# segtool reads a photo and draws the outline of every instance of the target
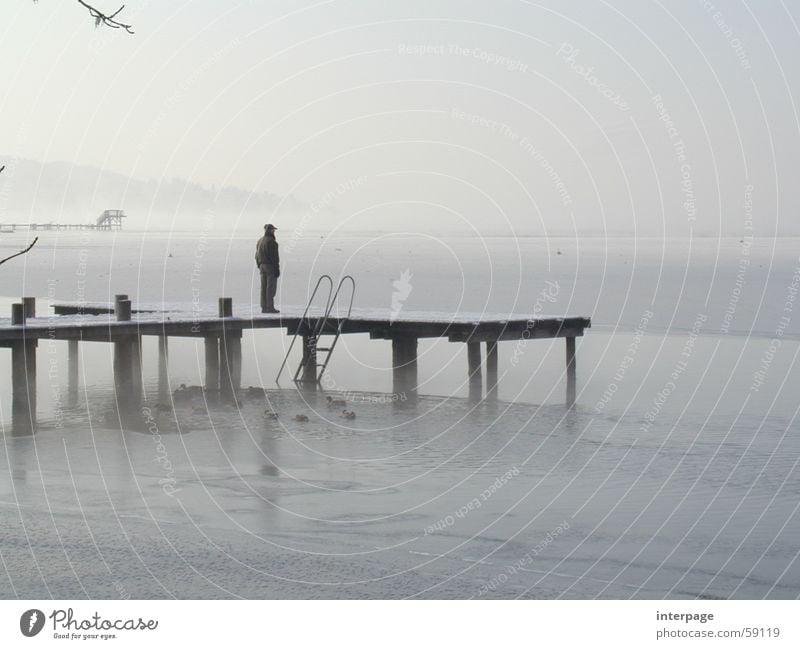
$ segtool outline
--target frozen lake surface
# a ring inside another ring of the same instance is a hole
[[[73,400],[66,393],[66,343],[42,341],[39,347],[40,428],[34,436],[14,436],[10,426],[10,377],[0,379],[0,414],[5,425],[0,454],[0,595],[11,598],[287,597],[310,598],[629,598],[796,598],[800,593],[800,432],[797,395],[800,318],[789,307],[798,265],[796,240],[757,241],[744,253],[739,241],[441,239],[354,236],[281,242],[286,254],[279,301],[298,307],[320,272],[352,272],[358,279],[357,307],[366,311],[389,308],[404,270],[412,274],[400,308],[413,312],[569,314],[592,316],[594,326],[578,344],[578,408],[564,410],[563,340],[500,344],[500,402],[468,402],[464,345],[439,341],[420,342],[420,399],[414,404],[391,392],[390,346],[362,335],[344,338],[331,363],[328,391],[315,396],[275,387],[274,376],[289,340],[278,330],[244,334],[243,384],[268,388],[264,394],[244,395],[238,408],[195,397],[157,409],[155,341],[147,341],[144,353],[147,401],[132,414],[118,411],[111,386],[111,346],[100,343],[82,344],[81,393]],[[0,275],[0,294],[56,301],[101,301],[123,292],[144,303],[211,305],[223,294],[245,311],[256,295],[250,239],[195,235],[54,234],[11,272]],[[194,340],[170,340],[171,386],[202,384],[203,347]],[[347,420],[325,405],[325,394],[347,398],[358,418]]]

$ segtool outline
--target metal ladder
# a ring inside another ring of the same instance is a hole
[[[276,383],[278,383],[297,338],[305,326],[306,333],[302,335],[309,340],[308,348],[304,349],[302,359],[293,377],[295,384],[304,383],[308,380],[303,377],[310,363],[314,363],[314,382],[320,383],[345,324],[351,315],[356,285],[353,277],[349,275],[342,277],[334,292],[332,279],[328,274],[320,276],[310,297],[276,377]],[[326,332],[325,330],[332,312],[338,302],[341,289],[349,281],[351,288],[351,292],[346,316],[342,317],[337,316],[338,323],[334,332]],[[308,314],[321,285],[326,279],[328,283],[328,294],[323,315],[314,322]],[[318,346],[317,342],[322,335],[333,335],[333,340],[325,347]],[[320,351],[325,353],[325,360],[321,363],[317,362],[317,355]]]

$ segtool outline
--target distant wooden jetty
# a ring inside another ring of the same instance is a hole
[[[98,230],[103,231],[122,230],[122,219],[127,218],[122,210],[105,210],[96,220],[94,223],[55,223],[51,222],[45,223],[4,223],[0,224],[0,233],[12,233],[19,230],[26,231],[43,231]]]
[[[232,298],[219,298],[218,313],[204,315],[153,308],[133,309],[128,295],[116,295],[114,304],[55,304],[53,316],[37,317],[35,298],[23,298],[20,303],[12,305],[12,319],[0,320],[0,347],[12,348],[14,430],[36,428],[36,346],[41,339],[68,341],[68,388],[71,394],[78,394],[78,346],[81,341],[106,342],[114,345],[114,381],[119,403],[140,403],[142,392],[141,345],[143,336],[156,336],[159,341],[158,377],[160,398],[168,397],[168,337],[203,338],[205,347],[205,390],[219,392],[221,398],[233,399],[241,388],[242,332],[249,329],[284,328],[288,334],[302,339],[302,358],[298,383],[309,389],[317,389],[319,375],[317,356],[332,349],[319,344],[321,337],[368,333],[371,339],[392,340],[393,389],[395,393],[416,397],[418,381],[417,347],[419,338],[446,338],[450,341],[466,344],[470,399],[496,399],[498,378],[498,346],[500,342],[550,338],[566,338],[566,405],[571,408],[575,404],[576,386],[575,340],[592,324],[589,317],[564,317],[502,318],[495,316],[455,316],[408,314],[393,318],[371,313],[340,315],[328,312],[315,315],[308,312],[269,314],[233,314]],[[486,393],[482,393],[484,367],[486,375]],[[481,352],[482,344],[485,348],[485,364]]]

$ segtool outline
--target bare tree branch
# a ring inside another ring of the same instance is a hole
[[[38,237],[36,237],[28,247],[10,256],[0,260],[0,265],[1,265],[10,260],[14,258],[22,255],[30,251],[38,241]]]
[[[112,14],[106,14],[102,12],[83,0],[75,0],[81,5],[88,10],[92,18],[94,18],[96,28],[103,25],[116,29],[123,29],[130,34],[134,33],[132,25],[119,22],[116,18],[122,11],[126,7],[123,5]],[[38,0],[33,0],[34,4],[38,4]]]
[[[33,241],[27,248],[8,257],[4,259],[0,260],[0,265],[1,265],[13,258],[20,256],[30,251],[37,242],[38,240],[38,236]],[[5,168],[5,164],[0,167],[0,173],[2,173]]]
[[[115,29],[122,29],[131,34],[135,33],[131,25],[119,22],[116,18],[122,11],[126,7],[123,5],[112,14],[105,14],[83,0],[77,0],[77,2],[88,10],[90,14],[95,20],[95,27],[98,27],[102,24]]]

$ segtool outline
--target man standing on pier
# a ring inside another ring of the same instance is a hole
[[[265,224],[265,235],[260,238],[257,244],[255,259],[261,275],[261,313],[279,313],[274,304],[274,299],[277,287],[277,280],[280,275],[278,246],[275,236],[276,228],[271,224]]]

